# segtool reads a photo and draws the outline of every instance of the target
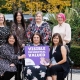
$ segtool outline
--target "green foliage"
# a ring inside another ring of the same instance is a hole
[[[80,31],[80,17],[78,12],[76,12],[78,11],[72,8],[67,8],[65,9],[66,19],[67,17],[66,22],[70,24],[71,28],[72,38],[72,43],[78,45],[76,44],[80,45],[80,39],[79,41]]]
[[[72,60],[73,62],[74,60],[74,66],[80,66],[80,46],[72,46],[71,49],[70,56]]]
[[[49,20],[50,21],[48,21],[50,25],[51,29],[56,25],[58,24],[56,19],[56,15],[55,12],[52,16],[51,14],[48,16]],[[54,16],[53,17],[53,15],[54,15]]]

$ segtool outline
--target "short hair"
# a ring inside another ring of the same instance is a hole
[[[64,13],[59,13],[58,12],[57,17],[59,16],[64,20],[62,21],[66,21],[66,17]]]
[[[37,35],[40,37],[40,44],[43,44],[42,38],[40,34],[38,33],[34,33],[31,38],[32,43],[35,43],[33,42],[33,38],[36,34]]]
[[[52,37],[52,45],[54,45],[53,38],[57,36],[59,37],[59,44],[57,45],[63,45],[63,42],[60,34],[58,33],[54,33]]]
[[[40,14],[43,16],[43,13],[41,11],[37,11],[35,15],[36,17],[39,13]]]

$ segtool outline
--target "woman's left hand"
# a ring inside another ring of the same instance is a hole
[[[52,67],[54,65],[52,64],[51,63],[49,67]]]
[[[51,67],[55,65],[57,65],[57,63],[55,64],[50,64],[49,68],[50,67]]]
[[[9,65],[12,67],[16,65],[13,63]]]

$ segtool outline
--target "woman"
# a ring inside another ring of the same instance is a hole
[[[6,41],[6,39],[8,35],[10,32],[9,28],[6,26],[5,16],[1,13],[0,14],[0,45],[4,44]]]
[[[26,26],[24,21],[24,17],[22,13],[18,11],[18,13],[17,11],[14,15],[14,22],[11,27],[11,32],[16,35],[20,46],[21,46],[22,49],[25,45],[26,40],[25,33]]]
[[[24,22],[24,18],[22,13],[18,11],[18,13],[17,11],[14,15],[14,22],[11,27],[11,33],[15,34],[17,37],[17,39],[19,43],[21,50],[20,48],[21,52],[22,52],[23,47],[25,46],[26,40],[25,32],[26,26]],[[20,64],[18,64],[17,67],[19,73],[16,74],[15,79],[15,80],[19,79],[17,80],[21,80],[20,74],[22,69],[22,65]],[[17,78],[17,76],[18,76],[18,77]],[[22,53],[21,53],[21,54],[22,54]]]
[[[27,79],[30,80],[45,80],[46,71],[46,67],[42,65],[34,65],[36,66],[31,65],[29,66],[27,66],[24,71],[26,72],[24,72]],[[32,36],[31,41],[32,39],[32,43],[28,44],[28,46],[42,46],[42,39],[39,33],[36,33]]]
[[[26,35],[29,43],[30,41],[31,43],[31,38],[33,34],[37,32],[40,33],[41,37],[42,35],[42,40],[44,44],[49,44],[49,43],[51,39],[51,31],[50,27],[48,23],[44,21],[43,20],[42,12],[38,11],[37,13],[36,11],[35,19],[36,20],[32,22],[28,27],[26,31]]]
[[[11,34],[7,37],[7,39],[6,44],[5,44],[1,46],[0,47],[0,76],[2,76],[2,80],[10,80],[11,77],[15,74],[16,74],[17,68],[16,69],[16,64],[18,64],[20,59],[26,58],[25,57],[25,55],[21,55],[20,57],[20,49],[19,48],[17,39],[15,35]],[[1,79],[0,78],[0,80],[1,80]]]
[[[52,47],[50,51],[50,58],[51,62],[49,68],[47,70],[47,80],[57,80],[57,76],[59,72],[64,72],[62,76],[62,78],[65,78],[69,71],[69,63],[67,61],[67,53],[66,49],[63,45],[63,42],[61,37],[59,33],[55,33],[52,38]],[[61,76],[60,79],[58,80],[61,80]]]
[[[60,12],[57,16],[58,25],[54,26],[52,31],[52,35],[55,33],[59,33],[61,35],[63,42],[64,46],[66,43],[70,49],[71,34],[71,28],[69,24],[64,22],[67,20],[66,19],[65,14],[61,13]]]

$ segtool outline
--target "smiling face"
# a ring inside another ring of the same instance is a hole
[[[57,13],[57,18],[58,24],[61,24],[66,21],[66,17],[64,13],[59,13],[58,15]]]
[[[42,22],[42,15],[39,13],[38,13],[35,18],[36,22]]]
[[[14,45],[15,41],[15,39],[13,35],[9,37],[8,42],[9,44]]]
[[[21,22],[21,20],[22,18],[20,13],[18,12],[16,17],[17,21],[17,22]]]
[[[40,37],[39,36],[35,34],[33,37],[33,43],[36,44],[40,44]]]
[[[0,24],[4,24],[4,15],[2,14],[0,14]]]
[[[59,37],[57,36],[56,35],[53,39],[53,41],[54,45],[58,45],[59,43]]]
[[[58,23],[61,24],[64,22],[63,18],[62,17],[58,15],[57,18]]]

